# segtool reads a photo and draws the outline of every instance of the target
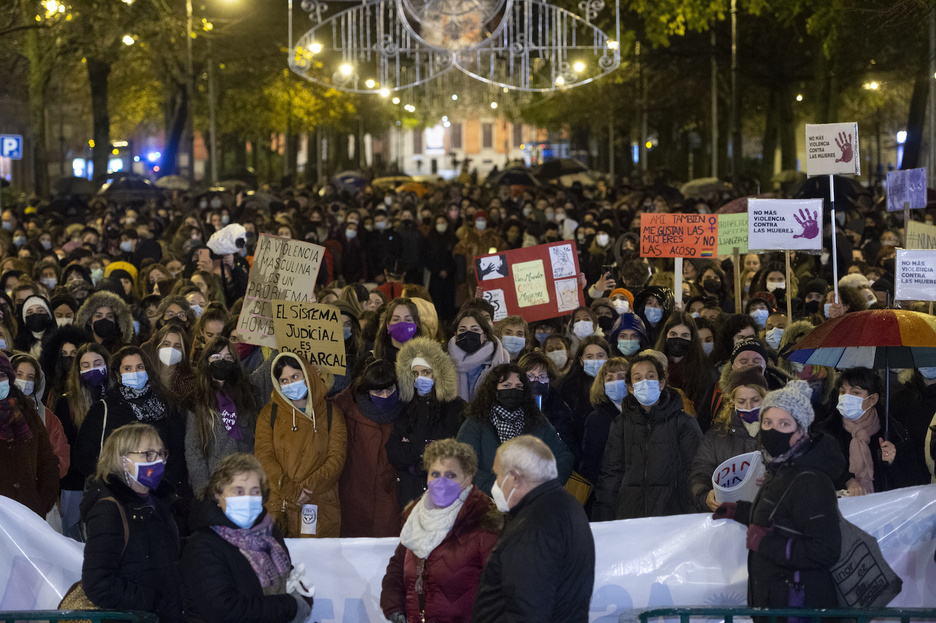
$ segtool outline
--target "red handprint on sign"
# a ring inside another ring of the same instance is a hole
[[[819,234],[819,229],[817,220],[818,214],[815,210],[811,215],[808,210],[800,209],[799,214],[793,213],[794,218],[799,225],[803,227],[803,233],[793,236],[796,238],[815,239]]]
[[[834,162],[841,162],[848,163],[852,161],[853,156],[852,135],[841,131],[838,138],[835,139],[836,144],[841,151],[841,157]]]

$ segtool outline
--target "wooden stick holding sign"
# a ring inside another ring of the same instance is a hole
[[[907,232],[910,219],[910,205],[909,201],[904,203],[903,213],[904,229],[904,246],[907,247],[908,246],[907,241],[908,234]]]
[[[732,253],[733,261],[734,283],[734,300],[735,306],[734,313],[738,314],[741,313],[742,288],[741,279],[740,252],[738,247],[734,247]]]
[[[792,312],[792,289],[791,284],[792,280],[791,261],[791,251],[787,250],[785,251],[786,277],[786,282],[785,286],[786,298],[787,318],[790,323],[793,319]]]
[[[674,282],[675,310],[682,310],[683,296],[683,290],[682,286],[683,278],[683,257],[676,257],[674,264]]]

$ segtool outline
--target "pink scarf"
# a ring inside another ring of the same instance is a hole
[[[225,540],[239,549],[249,562],[266,594],[280,594],[278,588],[285,585],[285,580],[291,570],[290,556],[272,535],[274,523],[269,513],[259,524],[247,529],[236,529],[221,525],[215,525],[211,528]],[[273,589],[272,593],[267,591]]]
[[[843,418],[843,428],[853,436],[849,444],[849,470],[861,486],[869,493],[874,492],[873,483],[874,469],[870,447],[871,439],[880,429],[880,423],[875,407],[871,407],[865,414],[858,419],[853,421]]]

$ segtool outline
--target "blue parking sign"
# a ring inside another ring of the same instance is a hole
[[[23,140],[21,135],[0,135],[0,157],[20,160],[23,156]]]

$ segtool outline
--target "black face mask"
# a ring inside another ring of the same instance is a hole
[[[59,360],[60,369],[65,372],[69,371],[71,368],[75,359],[75,356],[61,356]]]
[[[691,347],[691,340],[677,337],[666,338],[664,349],[667,355],[673,357],[682,357],[688,353]]]
[[[598,325],[606,334],[610,331],[613,326],[615,318],[604,316],[598,316]]]
[[[548,394],[549,388],[549,382],[544,383],[539,381],[532,381],[532,390],[534,395],[540,396],[544,396]]]
[[[221,381],[228,381],[233,378],[236,372],[237,366],[236,362],[223,360],[213,361],[209,363],[209,371],[212,377]]]
[[[771,457],[776,458],[789,451],[791,447],[790,442],[795,431],[788,433],[783,433],[773,429],[768,430],[760,429],[759,434],[762,447],[768,452]]]
[[[481,348],[482,344],[482,335],[471,331],[466,331],[466,332],[459,334],[456,338],[455,344],[465,352],[469,354],[473,354]]]
[[[820,301],[812,300],[805,303],[805,311],[809,314],[814,314],[819,312],[820,306]]]
[[[92,329],[95,335],[103,339],[106,339],[110,337],[114,334],[116,327],[115,322],[106,318],[95,321],[92,325]]]
[[[710,279],[705,279],[702,284],[703,289],[707,292],[712,294],[716,294],[720,292],[722,284],[720,280]]]
[[[38,314],[33,314],[24,318],[25,325],[31,332],[38,333],[47,329],[49,325],[51,318],[48,314],[42,313]]]
[[[524,393],[522,389],[497,389],[496,402],[509,411],[517,410],[523,404],[524,398]]]

